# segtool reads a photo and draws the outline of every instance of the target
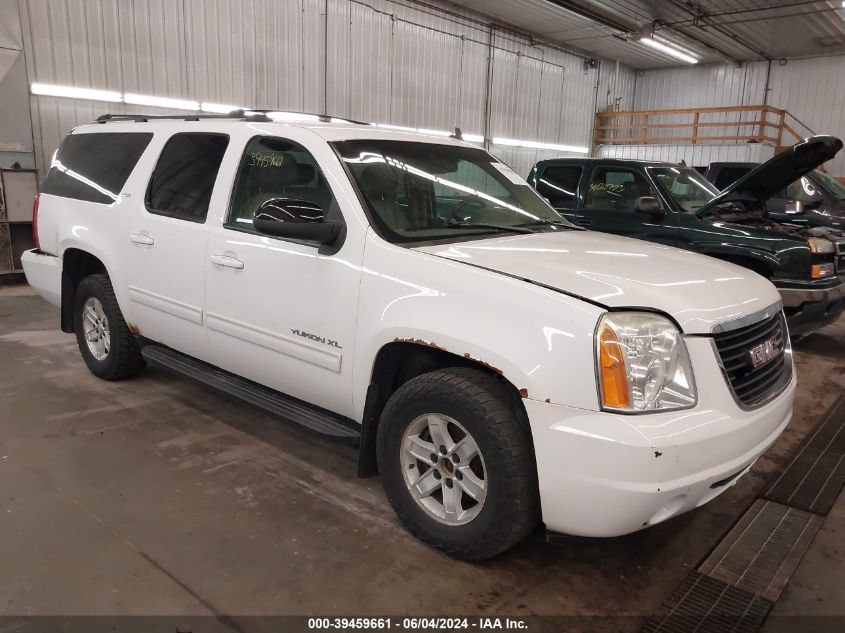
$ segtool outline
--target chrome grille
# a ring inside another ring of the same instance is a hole
[[[782,311],[778,311],[773,315],[746,326],[715,333],[713,339],[727,381],[737,401],[743,406],[749,408],[760,406],[782,391],[791,377],[791,357],[787,330]]]

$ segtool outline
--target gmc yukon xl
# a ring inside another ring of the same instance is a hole
[[[780,296],[771,283],[745,268],[658,244],[583,231],[560,217],[522,178],[487,152],[458,140],[389,130],[317,116],[253,112],[217,117],[108,116],[73,130],[57,150],[35,206],[38,247],[23,256],[29,283],[61,309],[61,330],[75,333],[83,360],[94,375],[105,380],[129,379],[149,362],[189,376],[323,434],[359,445],[359,476],[380,475],[389,501],[414,535],[458,558],[488,558],[518,542],[542,521],[550,531],[589,536],[616,536],[648,527],[709,502],[747,471],[790,422],[796,380]]]

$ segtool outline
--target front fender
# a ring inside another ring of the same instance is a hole
[[[727,258],[732,261],[745,260],[757,262],[773,273],[781,270],[783,263],[777,252],[751,247],[746,245],[721,242],[698,242],[692,245],[694,250],[701,254],[719,258]]]
[[[504,376],[524,397],[591,410],[598,410],[594,362],[593,336],[602,308],[552,290],[490,271],[385,242],[371,233],[367,239],[362,277],[353,375],[355,412],[359,419],[363,416],[364,400],[372,376],[373,364],[381,348],[392,342],[409,342],[435,347],[475,361]]]

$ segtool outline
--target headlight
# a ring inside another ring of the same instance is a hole
[[[831,254],[835,252],[834,243],[824,238],[808,238],[807,241],[810,249],[812,253],[823,254]]]
[[[834,263],[827,263],[825,264],[813,264],[811,267],[811,277],[814,279],[818,279],[834,275]]]
[[[696,393],[691,365],[684,341],[678,329],[666,318],[645,312],[613,312],[605,314],[599,322],[596,334],[596,352],[599,389],[603,409],[626,412],[641,412],[687,408],[695,405]]]

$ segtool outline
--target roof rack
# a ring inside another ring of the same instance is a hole
[[[262,109],[251,109],[247,110],[239,109],[223,114],[156,115],[134,114],[103,114],[93,122],[101,124],[112,122],[147,122],[153,120],[176,120],[193,121],[223,119],[232,119],[253,122],[271,122],[275,120],[267,115],[272,112],[281,112],[280,110]],[[334,119],[339,119],[353,124],[368,125],[370,124],[341,117],[333,117],[329,115],[297,112],[289,112],[293,114],[317,117],[320,122],[330,122]]]
[[[249,114],[243,110],[235,110],[229,113],[223,114],[159,115],[133,114],[103,114],[94,121],[101,124],[112,122],[123,122],[127,121],[136,122],[147,122],[151,120],[175,120],[196,121],[210,119],[237,119],[267,121],[271,121],[266,115],[257,111],[255,115]]]

